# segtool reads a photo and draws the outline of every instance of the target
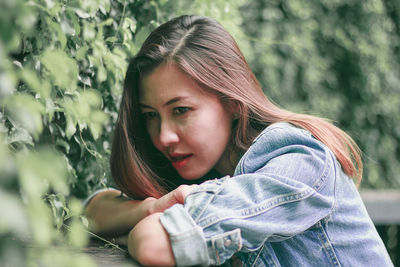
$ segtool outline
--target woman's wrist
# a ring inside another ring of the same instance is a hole
[[[175,262],[170,242],[169,237],[163,226],[161,224],[159,220],[161,213],[158,212],[148,216],[139,222],[130,232],[128,238],[128,250],[130,255],[141,264],[148,266],[174,266]]]
[[[147,197],[147,198],[143,200],[144,217],[146,217],[157,212],[156,207],[156,203],[157,199],[153,197]]]

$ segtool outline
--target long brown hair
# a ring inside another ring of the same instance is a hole
[[[232,137],[233,144],[240,149],[246,150],[257,135],[267,126],[273,123],[284,121],[305,129],[331,149],[340,163],[345,173],[360,182],[362,175],[362,162],[359,148],[347,134],[326,120],[318,117],[290,112],[275,105],[264,94],[261,87],[232,36],[216,21],[210,18],[195,16],[182,16],[169,21],[155,29],[146,39],[137,55],[131,60],[126,75],[123,94],[113,140],[111,159],[111,169],[114,180],[122,191],[132,197],[142,199],[149,196],[160,197],[175,186],[182,182],[177,173],[162,154],[154,147],[147,133],[144,121],[141,116],[138,103],[140,79],[151,72],[158,66],[164,63],[173,63],[184,73],[193,79],[202,88],[217,95],[223,103],[234,103],[238,110],[239,118],[233,130]]]

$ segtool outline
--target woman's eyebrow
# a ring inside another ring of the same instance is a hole
[[[167,106],[180,101],[184,99],[188,98],[188,96],[178,96],[180,97],[175,97],[171,99],[164,104],[164,106]]]

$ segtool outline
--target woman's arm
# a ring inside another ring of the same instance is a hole
[[[150,214],[151,207],[155,199],[153,198],[148,198],[142,201],[136,200],[131,200],[121,195],[120,191],[112,189],[98,193],[93,199],[91,199],[86,208],[86,215],[90,222],[91,229],[96,233],[105,236],[114,237],[128,233],[136,224],[138,222],[146,216]]]
[[[147,266],[175,266],[175,260],[168,234],[162,225],[160,221],[161,212],[155,212],[137,223],[135,227],[130,232],[128,238],[128,250],[130,255],[141,264]],[[197,185],[183,185],[158,200],[159,201],[154,204],[163,206],[160,210],[165,211],[165,203],[172,203],[171,199],[177,201],[174,203],[182,203],[186,197]]]
[[[156,212],[161,212],[177,203],[183,203],[186,195],[192,190],[193,186],[182,185],[159,199],[157,199],[150,197],[144,200],[131,200],[122,196],[120,191],[112,189],[98,193],[88,204],[86,210],[86,215],[91,223],[91,227],[93,231],[103,236],[114,237],[126,234],[142,219]]]
[[[145,266],[174,266],[175,262],[168,234],[162,225],[159,220],[161,213],[154,213],[140,221],[130,232],[128,238],[128,250],[130,255],[141,264]]]

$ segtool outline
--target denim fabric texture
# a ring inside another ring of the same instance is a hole
[[[233,175],[207,181],[198,186],[185,200],[185,205],[176,204],[164,212],[160,219],[170,238],[177,266],[208,265],[221,265],[234,255],[239,258],[245,266],[393,266],[384,245],[367,213],[354,182],[343,172],[340,165],[331,151],[308,132],[286,123],[276,123],[266,128],[256,139],[240,160]]]

